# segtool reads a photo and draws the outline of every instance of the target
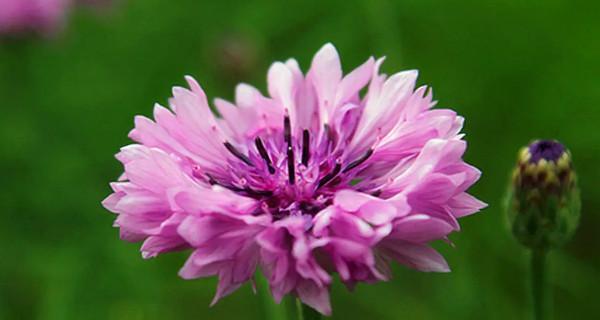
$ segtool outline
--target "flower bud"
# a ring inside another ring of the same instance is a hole
[[[579,191],[577,187],[575,171],[573,170],[570,152],[560,143],[554,140],[536,140],[519,152],[517,165],[513,172],[507,199],[507,213],[512,232],[520,243],[530,248],[546,250],[556,247],[566,242],[574,232],[578,224],[580,213],[580,200]]]

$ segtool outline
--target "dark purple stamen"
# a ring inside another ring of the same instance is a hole
[[[268,153],[260,137],[255,138],[255,144],[260,155],[264,160],[267,166],[268,170],[270,174],[274,174],[275,173],[275,169],[272,165],[272,163]]]
[[[328,145],[335,144],[337,139],[337,135],[336,133],[329,124],[325,123],[323,129],[325,134],[327,138],[327,141]]]
[[[206,175],[208,178],[208,182],[210,185],[214,185],[219,183],[209,174],[206,174]]]
[[[318,213],[323,209],[323,205],[316,204],[308,202],[301,202],[299,205],[299,209],[301,210],[302,214],[307,215],[315,216]]]
[[[323,128],[323,129],[328,140],[328,142],[332,142],[334,137],[333,138],[333,133],[330,126],[326,123]]]
[[[290,144],[287,149],[287,157],[288,173],[288,177],[290,184],[294,184],[295,182],[295,165],[294,154],[292,146]]]
[[[250,166],[253,166],[252,162],[250,160],[247,156],[242,153],[230,143],[228,142],[224,142],[224,145],[230,153],[231,153],[236,157],[245,163]]]
[[[258,197],[269,197],[273,196],[273,192],[268,190],[256,190],[249,188],[246,188],[242,189],[242,191],[247,193],[248,195]]]
[[[273,195],[273,192],[268,190],[255,190],[248,187],[242,188],[233,185],[221,183],[216,180],[215,180],[213,176],[209,174],[206,174],[209,184],[214,185],[218,185],[220,186],[228,189],[235,192],[243,192],[249,195],[249,196],[260,197],[269,197]]]
[[[288,146],[291,145],[291,129],[290,120],[288,116],[285,116],[284,119],[284,139]]]
[[[219,186],[227,188],[234,191],[242,191],[243,189],[233,186],[225,184],[219,182],[211,175],[207,173],[206,175],[208,178],[208,180],[209,184],[214,185],[219,185]]]
[[[333,179],[341,170],[341,164],[337,162],[333,170],[334,171],[332,171],[326,175],[320,180],[318,184],[318,188],[322,187],[323,186]]]
[[[289,117],[285,115],[284,120],[284,139],[287,144],[287,156],[288,178],[290,184],[295,184],[295,160],[293,148],[292,144],[291,131],[291,126]]]
[[[548,161],[556,161],[561,157],[565,150],[563,145],[557,141],[553,140],[540,140],[536,141],[529,146],[529,151],[531,155],[529,162],[532,163],[537,163],[539,160],[544,159]]]
[[[306,128],[304,131],[303,129],[303,135],[302,154],[302,164],[305,166],[309,165],[308,164],[310,152],[310,137],[309,132]]]
[[[373,150],[371,149],[367,150],[362,156],[357,159],[349,164],[342,172],[345,173],[355,168],[361,164],[365,161],[373,154]]]

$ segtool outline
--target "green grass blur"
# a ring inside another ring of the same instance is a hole
[[[272,61],[295,56],[306,70],[314,53],[327,41],[338,47],[346,72],[371,55],[386,56],[385,72],[416,68],[420,70],[420,83],[432,85],[438,106],[453,108],[466,118],[465,130],[469,147],[465,158],[484,172],[481,180],[471,191],[490,205],[481,213],[461,220],[463,231],[450,236],[457,248],[437,244],[454,271],[448,274],[423,274],[396,265],[392,282],[359,286],[351,293],[337,282],[332,289],[333,319],[529,319],[531,306],[528,288],[528,254],[508,235],[500,203],[518,148],[534,138],[558,138],[571,149],[580,178],[583,206],[582,224],[571,243],[550,254],[550,280],[554,295],[555,319],[599,319],[600,258],[599,220],[600,100],[600,2],[575,0],[449,1],[418,0],[396,1],[212,1],[126,0],[99,15],[83,9],[74,12],[64,33],[56,38],[0,41],[0,319],[264,319],[267,310],[248,284],[210,309],[216,279],[185,281],[177,277],[177,271],[186,259],[186,253],[169,254],[146,262],[139,256],[139,245],[119,241],[117,229],[111,227],[114,218],[99,203],[110,191],[107,184],[119,175],[122,167],[112,156],[125,143],[135,114],[151,115],[153,102],[166,103],[172,85],[183,85],[186,73],[197,77],[210,97],[232,98],[234,84],[243,80],[264,89],[267,68]]]

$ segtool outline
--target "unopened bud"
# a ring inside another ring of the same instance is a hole
[[[570,152],[560,143],[554,140],[537,140],[520,150],[517,165],[513,172],[511,183],[507,197],[507,213],[512,232],[519,242],[528,247],[547,250],[565,243],[574,232],[578,224],[580,213],[580,197],[572,164]]]

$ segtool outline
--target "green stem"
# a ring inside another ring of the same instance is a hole
[[[257,281],[258,293],[262,301],[265,313],[265,319],[270,320],[286,320],[287,318],[286,311],[284,307],[283,302],[279,305],[274,302],[269,292],[268,282],[262,276],[258,276]]]
[[[542,249],[533,249],[531,253],[531,269],[532,289],[534,309],[534,319],[539,320],[548,320],[550,315],[549,311],[550,303],[550,297],[546,281],[546,251]]]
[[[315,310],[301,302],[300,299],[296,299],[297,308],[298,320],[317,320],[321,319],[321,314]]]

